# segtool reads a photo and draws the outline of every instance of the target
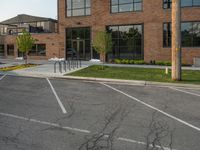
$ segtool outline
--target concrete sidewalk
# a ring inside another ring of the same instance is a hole
[[[104,64],[107,66],[118,67],[127,67],[144,68],[152,68],[161,69],[165,69],[166,67],[171,68],[171,66],[167,66],[151,65],[144,65],[128,64],[113,64],[108,63]],[[9,59],[1,59],[0,57],[0,62],[4,63],[6,64],[0,64],[0,68],[3,67],[11,66],[14,65],[19,64],[23,64],[24,62],[23,60]],[[41,64],[49,66],[48,65],[50,64],[54,64],[54,62],[46,60],[28,60],[28,63]],[[83,66],[88,66],[102,64],[101,62],[87,61],[82,61]],[[182,69],[185,70],[200,70],[200,67],[187,66],[183,66]]]
[[[185,84],[179,83],[181,84],[168,83],[164,83],[147,81],[127,80],[112,79],[96,78],[81,77],[67,76],[63,76],[66,74],[77,71],[78,70],[83,69],[89,66],[97,64],[102,64],[98,62],[82,61],[82,67],[69,70],[65,72],[60,73],[57,67],[57,73],[54,73],[54,62],[45,60],[30,60],[27,62],[31,63],[40,64],[39,66],[33,67],[17,70],[6,72],[0,72],[0,74],[4,74],[18,76],[26,76],[31,77],[48,78],[46,77],[55,78],[73,79],[84,80],[100,82],[108,82],[130,84],[150,85],[170,86],[177,86],[181,87],[183,86],[200,88],[200,85]],[[165,66],[143,65],[132,65],[114,64],[104,64],[108,66],[119,67],[128,67],[147,68],[158,68],[163,69],[167,67]],[[5,64],[0,64],[0,67],[9,66],[25,63],[23,62],[25,61],[19,60],[0,59],[0,62],[7,63]],[[183,67],[183,69],[188,70],[200,70],[200,67]]]
[[[83,63],[82,66],[77,68],[77,67],[72,68],[69,70],[68,68],[65,72],[62,65],[62,72],[59,72],[58,64],[56,68],[56,73],[54,73],[54,61],[40,60],[28,60],[28,63],[40,64],[38,66],[34,67],[27,68],[23,69],[15,70],[7,72],[6,73],[7,75],[25,76],[40,77],[61,77],[65,74],[73,72],[87,67],[89,66],[85,64],[87,63]],[[22,60],[14,60],[4,59],[0,59],[0,62],[2,62],[6,64],[1,64],[0,67],[5,67],[17,65],[24,64],[24,61]],[[2,74],[6,74],[4,73],[6,72],[0,72]]]

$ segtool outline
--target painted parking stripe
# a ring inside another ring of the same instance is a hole
[[[200,97],[200,95],[195,93],[190,92],[183,90],[172,87],[169,88],[183,93],[184,93],[196,96]]]
[[[48,78],[46,78],[46,79],[50,86],[52,91],[53,92],[60,107],[63,113],[66,114],[67,112],[65,108],[57,94],[53,86]]]
[[[82,133],[87,134],[91,134],[91,131],[82,129],[69,127],[65,126],[62,126],[58,124],[45,121],[42,121],[30,118],[20,116],[11,114],[5,113],[0,112],[0,115],[5,117],[9,117],[12,118],[26,121],[34,123],[36,123],[49,126],[63,129],[68,130],[69,130]],[[148,145],[144,142],[138,141],[130,139],[119,137],[120,138],[116,138],[118,139],[116,140],[123,141],[131,143],[135,143],[141,145]],[[164,147],[164,150],[172,150],[169,148],[167,147]],[[155,146],[158,148],[161,146]],[[109,137],[107,136],[105,135],[105,137]],[[174,150],[177,150],[175,149],[171,149]]]
[[[3,116],[17,119],[22,120],[28,121],[31,122],[40,124],[45,125],[46,125],[59,128],[69,130],[78,132],[85,133],[89,134],[90,132],[90,131],[82,129],[75,128],[64,126],[59,125],[59,124],[47,122],[46,121],[42,121],[34,119],[24,117],[11,114],[5,113],[1,113],[0,111],[0,115]]]
[[[187,126],[196,130],[200,132],[200,128],[193,125],[185,121],[178,118],[163,111],[153,106],[150,106],[152,105],[146,103],[141,100],[137,99],[137,98],[130,95],[126,93],[111,86],[104,83],[99,83],[111,89],[124,95],[135,101],[136,101],[148,107],[161,113],[168,117],[173,119]]]
[[[6,74],[4,74],[1,78],[0,76],[0,80],[1,80],[6,77]]]
[[[125,138],[121,138],[121,137],[117,139],[120,141],[129,142],[130,143],[134,143],[142,145],[146,145],[144,146],[148,145],[144,142],[134,140]],[[169,148],[167,147],[163,147],[156,145],[154,146],[159,149],[163,148],[165,150],[178,150],[176,149]],[[150,146],[151,147],[153,147],[152,143]]]

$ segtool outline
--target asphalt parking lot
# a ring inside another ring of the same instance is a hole
[[[196,88],[160,87],[152,86],[130,85],[92,82],[81,80],[51,79],[41,78],[32,78],[0,75],[0,150],[147,150],[154,149],[168,150],[172,149],[177,150],[199,150],[200,144],[200,89]]]

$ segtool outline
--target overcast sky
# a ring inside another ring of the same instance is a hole
[[[57,15],[57,0],[0,0],[0,21],[3,21],[12,17],[14,17],[18,14],[26,14],[36,16],[46,17],[56,19]]]

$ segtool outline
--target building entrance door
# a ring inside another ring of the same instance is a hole
[[[75,49],[77,57],[84,60],[86,59],[85,44],[85,40],[78,39],[76,40],[72,40],[72,48]]]

